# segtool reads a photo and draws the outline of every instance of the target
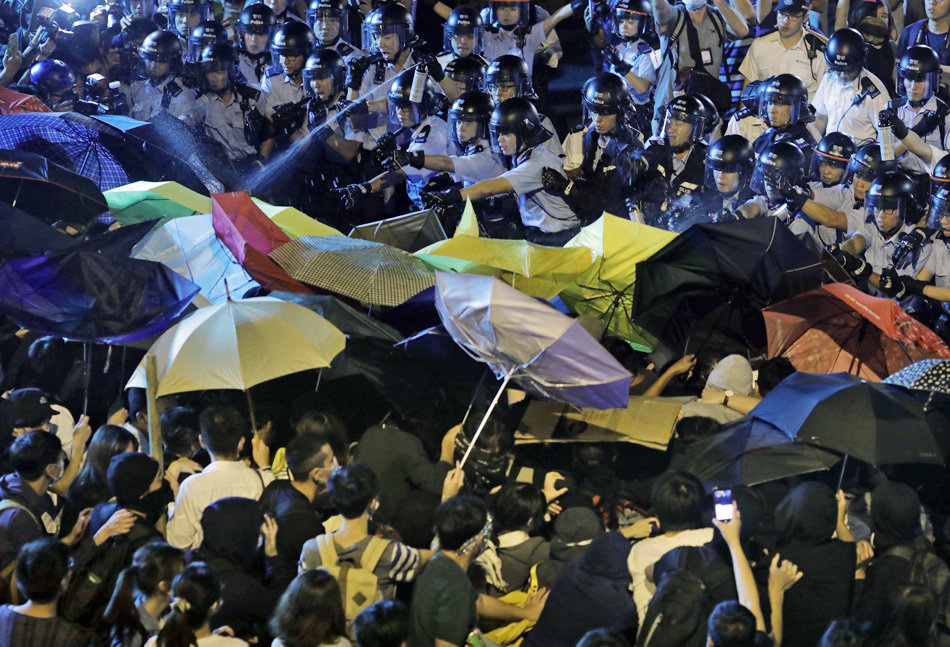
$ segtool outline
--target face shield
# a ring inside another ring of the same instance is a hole
[[[187,39],[190,35],[192,30],[200,23],[209,19],[210,13],[210,5],[204,4],[193,5],[191,4],[173,5],[169,7],[168,18],[168,23],[176,32],[182,38]]]
[[[331,43],[340,36],[344,40],[348,40],[348,17],[346,13],[327,8],[307,11],[307,22],[311,27],[318,42],[321,43]]]
[[[489,135],[487,123],[487,119],[457,110],[449,110],[447,125],[451,140],[457,145],[463,148],[472,144],[487,140]]]
[[[382,24],[364,23],[362,30],[362,49],[372,54],[382,54],[387,61],[395,60],[411,37],[405,25],[395,24]]]
[[[464,57],[474,54],[480,55],[484,49],[483,39],[484,31],[482,25],[459,25],[451,26],[447,25],[444,27],[443,46],[446,51],[452,52],[459,57]]]
[[[703,138],[704,121],[701,117],[691,116],[681,110],[667,110],[660,138],[665,138],[674,151],[684,150],[694,142],[699,141]]]
[[[530,22],[530,2],[527,0],[491,0],[489,3],[489,24],[498,26],[506,30],[511,30],[518,26],[527,27]]]
[[[746,167],[733,162],[724,162],[723,160],[711,159],[707,155],[705,167],[704,183],[707,188],[713,189],[726,196],[732,196],[748,184],[748,171]]]
[[[778,128],[785,128],[794,124],[798,123],[800,117],[801,99],[776,92],[763,93],[760,101],[759,118],[771,127]]]
[[[850,158],[839,157],[816,149],[815,148],[811,159],[809,169],[809,179],[820,182],[826,187],[847,183],[850,179],[849,164]]]
[[[422,103],[414,103],[405,99],[396,99],[389,97],[388,103],[389,111],[389,115],[388,119],[390,131],[394,131],[404,127],[414,127],[421,123],[427,116],[427,97],[424,97]]]

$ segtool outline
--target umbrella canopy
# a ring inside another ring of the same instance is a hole
[[[847,373],[820,375],[798,372],[784,380],[763,399],[749,414],[753,417],[768,422],[798,441],[845,453],[873,465],[893,463],[930,463],[943,464],[948,451],[947,438],[950,422],[938,412],[925,413],[923,403],[900,387],[869,381]]]
[[[637,280],[634,290],[633,312],[635,321],[650,333],[670,346],[685,353],[693,353],[705,349],[744,354],[765,347],[766,336],[760,308],[819,286],[823,272],[820,257],[773,217],[734,222],[697,224],[691,227],[650,258],[637,264]]]
[[[132,249],[132,257],[161,263],[199,286],[202,295],[212,303],[219,303],[228,299],[229,292],[237,297],[258,285],[239,264],[231,253],[217,237],[213,228],[211,214],[201,214],[173,219],[154,229]]]
[[[44,113],[51,112],[49,108],[36,96],[19,93],[4,87],[0,87],[0,115],[11,115],[23,113]]]
[[[767,332],[769,357],[787,356],[797,370],[812,373],[831,373],[843,371],[878,381],[896,371],[922,359],[950,358],[950,349],[935,333],[905,313],[893,299],[873,297],[851,286],[838,283],[827,285],[762,310]]]
[[[62,118],[62,113],[14,114],[0,120],[0,148],[40,155],[79,175],[89,178],[103,191],[127,184],[131,180],[119,161],[100,141],[99,133],[94,129]]]
[[[38,155],[30,153],[10,150],[0,150],[0,201],[18,208],[48,223],[63,221],[84,227],[96,216],[110,209],[103,194],[94,182]]]
[[[138,181],[106,192],[105,196],[112,216],[118,222],[127,225],[149,220],[159,220],[159,224],[176,217],[193,215],[197,213],[209,213],[211,209],[211,199],[174,182],[156,182]]]
[[[423,210],[396,217],[367,223],[352,228],[348,237],[384,243],[410,253],[416,252],[429,245],[445,240],[447,237],[440,221],[433,210]]]
[[[917,362],[889,376],[883,381],[888,384],[902,386],[909,389],[950,394],[950,360],[925,359]]]
[[[306,236],[282,245],[270,253],[270,258],[277,262],[291,277],[304,283],[337,293],[363,302],[389,306],[399,305],[433,284],[434,276],[422,262],[406,252],[381,243],[337,236],[314,237]]]
[[[291,373],[329,366],[334,357],[343,350],[346,336],[325,319],[304,307],[267,297],[226,302],[200,309],[160,336],[148,352],[155,356],[158,382],[156,396],[207,389],[236,389],[245,391],[257,384]],[[127,387],[145,387],[144,359],[128,382]]]
[[[254,205],[275,224],[279,227],[288,238],[292,240],[302,236],[344,235],[341,232],[332,227],[312,218],[296,208],[288,206],[276,206],[257,198],[251,198]]]
[[[198,287],[158,263],[113,257],[89,251],[66,251],[46,256],[10,260],[0,265],[0,311],[25,328],[38,332],[81,341],[112,343],[123,343],[147,337],[165,329],[178,319],[198,292]]]
[[[77,241],[51,227],[44,222],[22,211],[4,203],[0,203],[0,260],[38,255],[51,251],[59,251],[75,246]]]
[[[575,313],[591,315],[602,321],[610,334],[625,340],[638,350],[650,352],[657,340],[632,321],[633,289],[636,278],[636,264],[652,256],[675,238],[677,234],[606,214],[583,230],[564,247],[583,247],[593,250],[599,258],[591,268],[578,277],[560,293],[561,300]]]
[[[553,399],[580,407],[602,409],[627,407],[631,376],[578,322],[562,314],[543,301],[527,296],[494,277],[439,272],[436,276],[436,307],[445,328],[456,342],[473,357],[488,364],[498,377],[509,377],[527,391],[542,398]]]
[[[347,335],[371,338],[380,340],[389,344],[396,344],[402,340],[402,335],[393,328],[355,309],[332,296],[326,295],[303,294],[287,292],[275,292],[268,295],[274,298],[303,306],[322,316]]]

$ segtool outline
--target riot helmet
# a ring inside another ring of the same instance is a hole
[[[814,154],[811,159],[809,174],[810,180],[822,182],[825,187],[847,183],[850,178],[848,170],[852,157],[858,149],[851,137],[841,132],[830,132],[823,137],[814,149]]]
[[[192,30],[187,40],[188,44],[184,57],[185,62],[190,63],[197,63],[206,46],[216,43],[227,43],[229,39],[226,29],[218,21],[212,20],[208,20],[200,23]]]
[[[706,110],[703,102],[693,94],[687,94],[673,98],[666,106],[664,122],[660,137],[667,140],[674,152],[681,152],[702,141],[706,130],[707,117]]]
[[[950,154],[945,154],[941,159],[937,161],[929,175],[931,183],[931,194],[935,194],[938,189],[945,187],[950,187]]]
[[[531,84],[531,76],[526,62],[520,57],[514,55],[507,54],[497,57],[489,66],[485,78],[485,89],[492,97],[495,102],[499,103],[505,99],[515,97],[529,97],[533,95],[533,90]]]
[[[530,101],[522,97],[514,97],[499,103],[492,112],[489,123],[491,150],[498,154],[515,156],[548,140],[552,135],[542,124],[536,109]],[[507,151],[500,141],[500,137],[506,135],[515,135],[514,149]]]
[[[414,70],[405,70],[393,78],[387,94],[389,113],[389,130],[394,131],[404,127],[411,127],[419,124],[434,111],[433,99],[437,93],[435,86],[431,79],[427,77],[425,87],[421,101],[415,102],[410,100],[414,74]]]
[[[771,127],[781,129],[797,124],[810,114],[808,110],[808,90],[802,80],[791,74],[780,74],[766,79],[760,89],[759,106],[759,118]]]
[[[906,50],[899,60],[897,68],[897,90],[900,95],[906,96],[910,105],[916,108],[924,105],[934,94],[939,88],[941,69],[939,58],[933,49],[925,45],[914,45]]]
[[[227,42],[218,42],[205,46],[200,55],[201,84],[203,89],[218,93],[222,93],[238,81],[239,74],[238,69],[238,56],[236,50]],[[227,72],[227,77],[222,86],[219,78],[212,82],[207,76],[218,72]]]
[[[307,95],[327,102],[344,92],[345,86],[345,80],[347,68],[343,58],[337,51],[327,48],[318,48],[308,57],[303,70],[304,90]],[[328,93],[322,87],[319,93],[313,85],[323,79],[332,79]]]
[[[313,31],[319,45],[333,45],[339,38],[349,43],[348,9],[346,0],[312,0],[306,14],[306,21]]]
[[[387,61],[395,61],[408,46],[415,36],[413,19],[408,10],[400,4],[390,3],[381,4],[367,15],[362,27],[362,49],[367,52],[382,54]]]
[[[237,31],[240,39],[239,46],[253,56],[258,55],[266,51],[271,41],[277,25],[277,20],[272,10],[265,4],[259,2],[247,6],[241,12],[237,24]]]
[[[154,4],[153,0],[122,0],[122,5],[123,15],[134,19],[139,18],[144,18],[151,19],[155,12]]]
[[[781,191],[787,186],[804,186],[806,182],[805,173],[805,158],[803,152],[796,146],[789,142],[776,142],[765,147],[756,159],[751,181],[751,187],[754,193],[766,197],[771,207],[781,202]]]
[[[447,125],[451,141],[463,149],[475,140],[488,141],[489,137],[489,123],[495,104],[487,93],[478,90],[463,93],[452,105],[448,113]],[[462,129],[467,131],[461,134]]]
[[[626,126],[631,108],[632,108],[629,89],[624,79],[615,73],[605,72],[587,80],[583,88],[582,95],[583,116],[585,122],[595,125],[596,115],[616,117],[615,126],[603,132],[598,128],[599,134],[607,134],[615,128]]]
[[[445,23],[443,31],[444,35],[443,45],[445,50],[453,53],[458,57],[466,57],[472,54],[482,54],[484,47],[484,26],[480,13],[476,8],[468,6],[461,6],[452,10]]]
[[[304,22],[292,21],[281,24],[276,30],[271,45],[273,64],[281,67],[286,75],[293,76],[302,69],[306,59],[313,50],[315,38],[311,30]],[[295,61],[291,63],[285,59],[296,57]]]
[[[65,93],[71,89],[75,89],[76,79],[75,74],[66,62],[56,59],[47,59],[36,63],[30,68],[29,81],[37,87],[41,92],[45,101],[52,97]]]
[[[829,71],[841,85],[848,85],[856,79],[863,68],[866,56],[866,43],[860,32],[853,28],[844,28],[834,32],[827,42],[824,55]]]
[[[459,86],[461,92],[466,92],[476,90],[481,90],[484,86],[485,75],[487,69],[480,57],[476,56],[469,56],[467,57],[459,57],[449,61],[444,70],[446,75]]]
[[[726,135],[710,145],[706,154],[705,175],[704,182],[706,187],[716,190],[722,194],[730,196],[749,186],[755,162],[755,156],[752,146],[746,138],[740,135]],[[737,174],[736,178],[727,174]]]
[[[211,19],[211,3],[207,0],[170,0],[168,7],[168,27],[183,39],[187,39],[195,27],[202,22]]]
[[[176,34],[168,31],[159,30],[148,35],[139,48],[139,57],[144,62],[147,70],[150,63],[169,63],[168,73],[175,74],[180,72],[182,64],[182,45]]]
[[[931,228],[938,229],[943,237],[947,238],[947,232],[950,231],[950,186],[943,186],[936,190],[933,196],[933,202],[930,220],[928,224]],[[944,226],[944,221],[948,222],[947,226]]]
[[[916,186],[911,178],[902,172],[894,171],[886,171],[877,176],[870,185],[865,198],[865,206],[868,217],[874,219],[879,229],[886,233],[898,228],[905,222],[915,222],[919,219],[917,207],[913,197],[916,191]],[[893,216],[886,212],[897,212]]]
[[[860,179],[870,182],[879,174],[886,171],[897,171],[898,164],[896,160],[883,162],[879,143],[870,143],[862,146],[853,154],[848,166],[848,170],[854,178]]]
[[[610,10],[607,28],[612,36],[617,40],[626,42],[638,40],[646,33],[652,29],[653,13],[648,0],[613,0],[610,4]]]

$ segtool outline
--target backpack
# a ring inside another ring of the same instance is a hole
[[[354,620],[358,614],[373,603],[382,599],[378,584],[378,577],[373,573],[384,552],[391,542],[378,537],[372,536],[356,567],[338,565],[338,557],[331,534],[324,534],[316,537],[322,568],[330,573],[339,583],[345,606],[345,616],[348,622]]]
[[[702,647],[706,644],[707,634],[707,620],[714,607],[712,597],[701,579],[689,571],[676,571],[663,579],[650,602],[642,623],[636,647]]]
[[[0,570],[0,603],[15,603],[19,598],[15,575],[16,556],[9,563]],[[40,529],[45,531],[44,527],[34,514],[25,506],[11,499],[0,500],[0,512],[6,510],[15,508],[21,510],[27,514]]]
[[[936,623],[943,628],[950,627],[950,570],[945,561],[936,555],[931,544],[925,540],[917,540],[913,546],[895,546],[887,550],[884,554],[895,556],[910,562],[912,566],[908,583],[924,584],[929,587],[935,596],[937,609]]]

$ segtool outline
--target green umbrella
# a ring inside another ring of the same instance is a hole
[[[211,212],[211,204],[210,197],[199,194],[175,182],[155,182],[139,181],[104,192],[113,219],[124,225],[128,225],[150,220],[160,220],[159,225],[178,217]]]

